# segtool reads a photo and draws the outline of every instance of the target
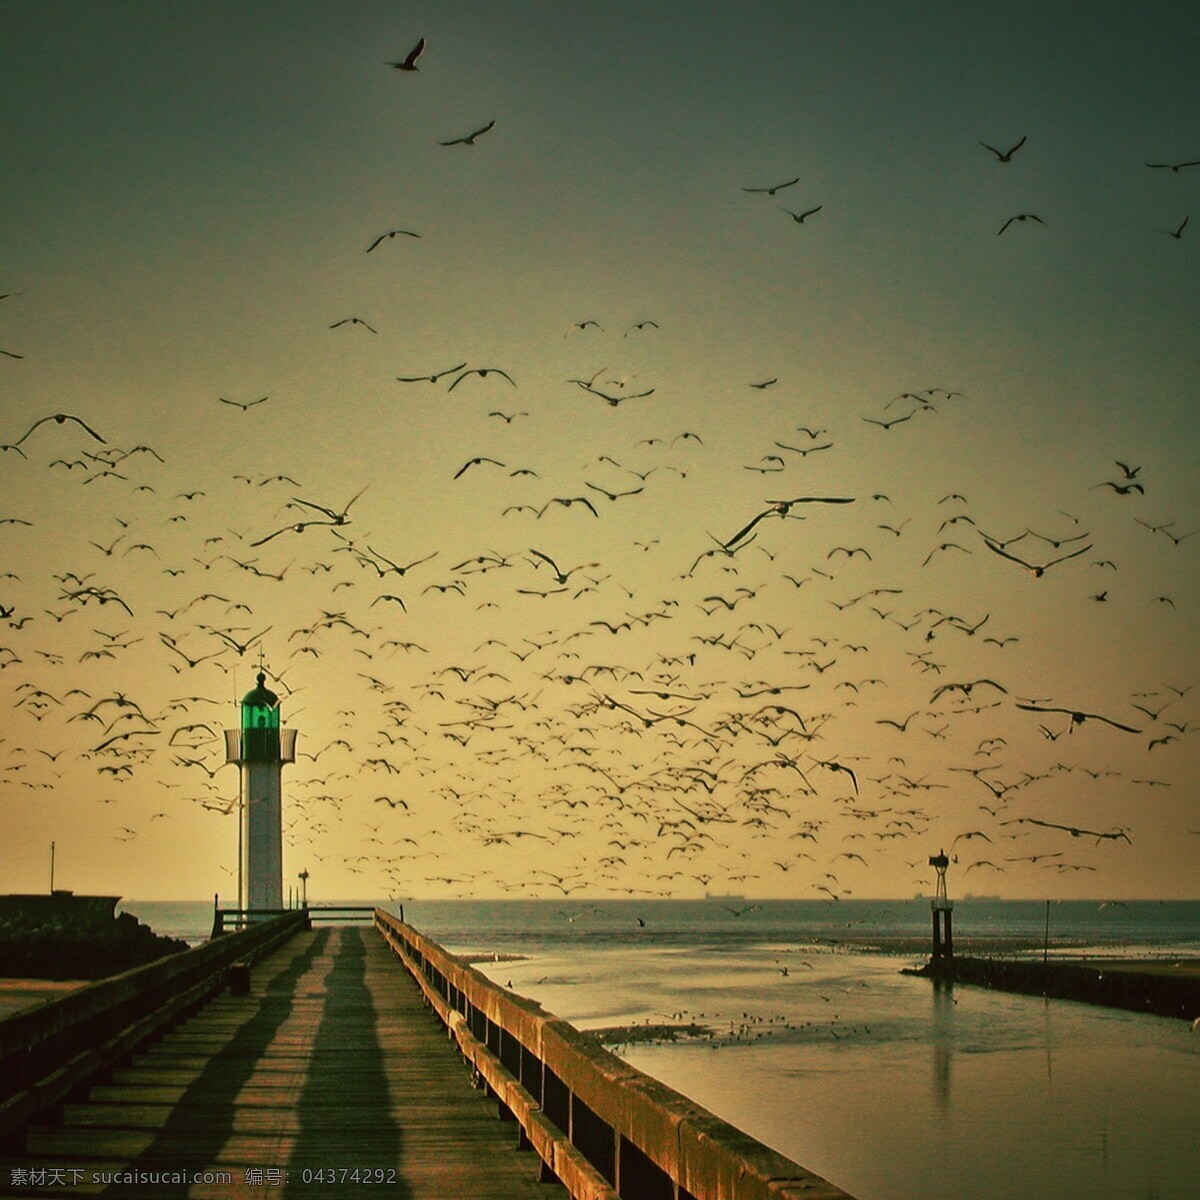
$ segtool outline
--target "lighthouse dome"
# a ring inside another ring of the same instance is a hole
[[[240,703],[244,706],[275,708],[279,705],[279,697],[265,686],[265,673],[259,672],[257,676],[257,686],[246,694]]]
[[[242,724],[243,730],[260,730],[265,729],[278,730],[280,724],[279,697],[265,686],[265,675],[260,671],[257,677],[257,686],[245,695],[241,702]]]

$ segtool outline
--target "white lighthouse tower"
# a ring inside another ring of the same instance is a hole
[[[265,686],[265,675],[260,669],[256,687],[241,699],[241,729],[225,731],[227,762],[237,763],[241,769],[241,801],[239,841],[239,907],[245,910],[278,910],[283,907],[281,766],[294,762],[295,730],[280,728],[279,697]]]

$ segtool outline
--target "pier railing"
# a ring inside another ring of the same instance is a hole
[[[591,1038],[529,1000],[510,993],[400,919],[376,909],[375,924],[422,989],[427,1000],[482,1083],[499,1103],[501,1116],[520,1125],[519,1145],[533,1148],[543,1160],[544,1173],[559,1178],[575,1200],[848,1200],[847,1194],[618,1058]]]
[[[347,924],[356,920],[371,921],[376,908],[372,905],[304,905],[298,908],[260,909],[222,908],[214,906],[214,919],[211,934],[214,938],[234,930],[242,930],[264,919],[297,913],[306,914],[308,928],[314,922],[326,921]]]
[[[13,1013],[0,1021],[0,1140],[6,1140],[33,1119],[51,1111],[89,1081],[118,1063],[122,1058],[184,1016],[224,987],[235,964],[260,958],[307,925],[303,910],[294,910],[204,944],[77,989],[56,999]]]

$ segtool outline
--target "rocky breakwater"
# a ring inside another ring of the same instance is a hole
[[[0,896],[0,976],[14,979],[91,980],[118,974],[188,948],[185,941],[159,936],[129,913],[114,914],[118,897],[78,896],[64,890],[50,893]]]

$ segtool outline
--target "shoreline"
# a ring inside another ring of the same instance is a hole
[[[55,1000],[95,981],[89,980],[58,980],[0,977],[0,1020],[35,1005]]]

